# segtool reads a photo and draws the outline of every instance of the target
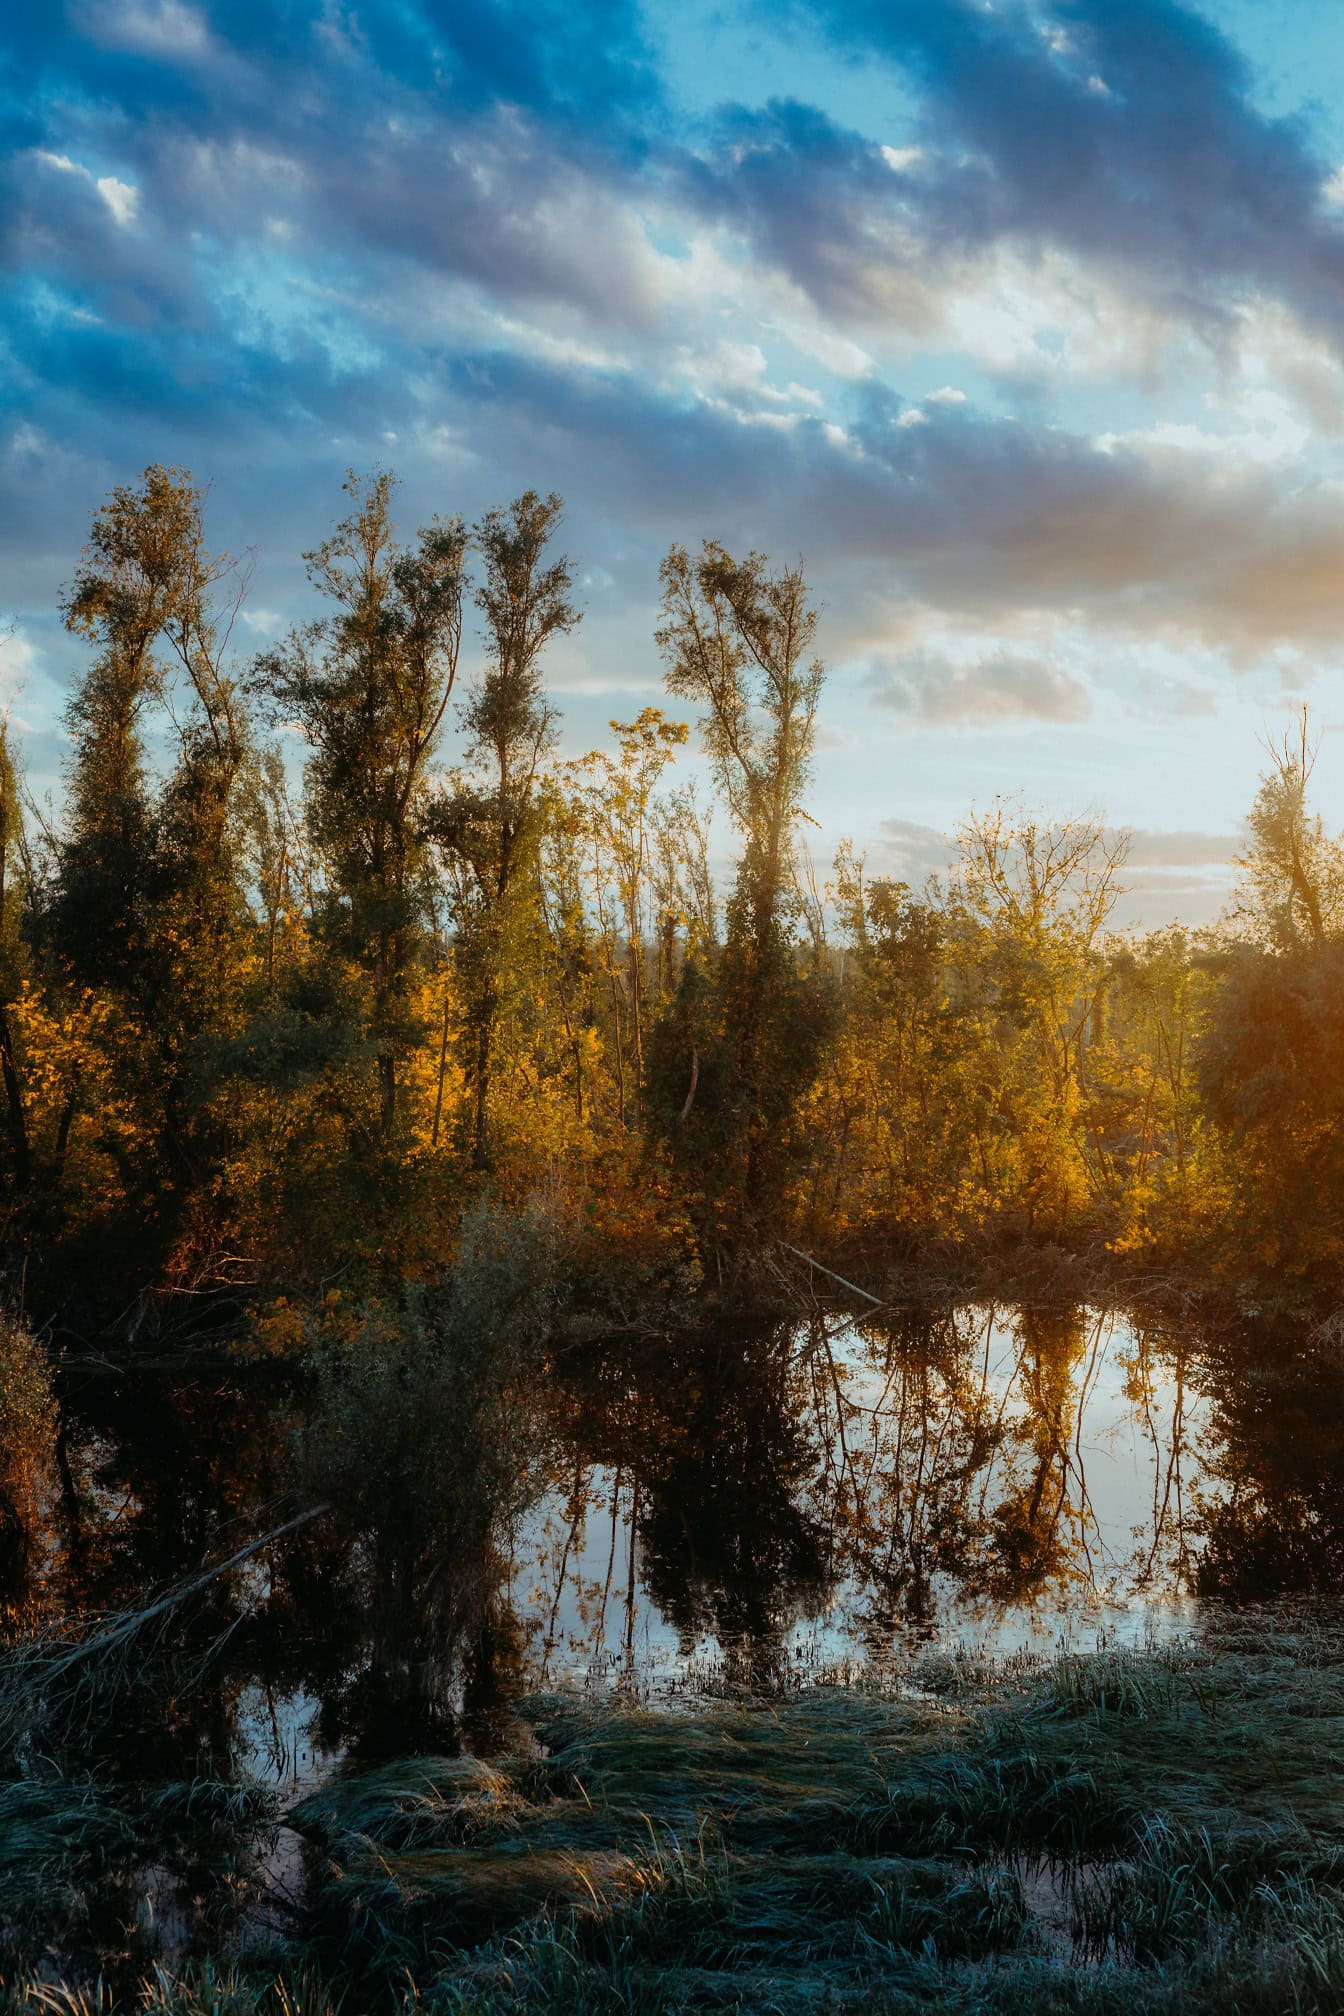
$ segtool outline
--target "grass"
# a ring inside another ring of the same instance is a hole
[[[783,1699],[654,1713],[549,1696],[522,1704],[517,1748],[494,1760],[422,1757],[346,1774],[307,1798],[289,1818],[311,1845],[307,1912],[282,1953],[250,1958],[242,1935],[207,1958],[111,1988],[11,1985],[0,2010],[141,2010],[164,2016],[492,2016],[663,2016],[709,2010],[764,2016],[858,2016],[858,2012],[1015,2012],[1015,2016],[1173,2016],[1183,2011],[1334,2016],[1344,2007],[1344,1629],[1247,1617],[1163,1652],[1070,1656],[1039,1667],[927,1660],[900,1692],[816,1688]],[[33,1815],[24,1824],[53,1868],[77,1837]],[[195,1794],[212,1826],[228,1820],[224,1791]],[[89,1854],[116,1854],[116,1841],[90,1820]]]

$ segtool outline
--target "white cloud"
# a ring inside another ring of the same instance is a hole
[[[1213,834],[1190,830],[1166,831],[1137,828],[1131,829],[1128,862],[1135,867],[1172,869],[1207,868],[1229,869],[1242,843],[1235,834]]]
[[[135,0],[91,0],[76,11],[80,24],[101,46],[133,50],[155,57],[178,58],[204,55],[211,37],[199,12],[177,0],[149,0],[149,4],[135,4]]]
[[[7,707],[23,689],[31,676],[38,668],[38,653],[21,629],[0,630],[0,707]]]
[[[241,619],[245,626],[255,634],[264,638],[274,635],[283,625],[284,619],[281,613],[263,608],[255,608],[250,610],[244,609],[241,613]]]
[[[1040,658],[1016,656],[999,650],[978,662],[960,662],[936,653],[916,655],[874,667],[868,684],[877,704],[931,723],[1030,721],[1075,722],[1086,719],[1092,711],[1092,697],[1085,685],[1067,671]]]
[[[137,188],[112,176],[97,178],[96,188],[118,225],[125,228],[137,220],[139,202],[139,192]]]
[[[126,227],[137,220],[140,193],[137,187],[110,175],[95,178],[90,170],[67,155],[44,149],[32,149],[32,158],[63,175],[71,175],[93,186],[119,226]]]

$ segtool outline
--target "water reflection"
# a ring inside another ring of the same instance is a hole
[[[1083,1627],[1137,1628],[1183,1614],[1198,1537],[1189,1471],[1213,1479],[1198,1446],[1209,1404],[1189,1387],[1190,1345],[1096,1311],[959,1308],[843,1323],[827,1316],[729,1341],[711,1335],[599,1353],[579,1372],[573,1468],[523,1535],[513,1587],[544,1675],[617,1672],[675,1680],[720,1663],[746,1678],[810,1659],[886,1661],[918,1639],[973,1636],[1006,1644]]]
[[[789,1673],[886,1664],[921,1643],[1015,1645],[1160,1630],[1188,1620],[1197,1601],[1336,1593],[1344,1561],[1344,1356],[1331,1338],[1264,1322],[1202,1329],[1092,1311],[961,1306],[624,1340],[564,1351],[527,1407],[531,1509],[513,1521],[511,1559],[484,1553],[490,1522],[465,1476],[434,1484],[435,1522],[407,1518],[406,1493],[361,1492],[210,1585],[157,1641],[115,1734],[122,1769],[152,1751],[156,1770],[198,1771],[241,1755],[289,1783],[349,1744],[485,1741],[506,1700],[528,1687],[595,1676],[641,1690],[731,1682],[776,1686]],[[49,1484],[49,1543],[30,1571],[30,1605],[53,1616],[116,1611],[220,1558],[293,1510],[294,1451],[314,1429],[310,1396],[269,1368],[200,1377],[80,1377],[64,1395]],[[435,1698],[411,1699],[407,1675],[437,1673]],[[406,1645],[389,1646],[388,1617],[405,1613]],[[414,1576],[392,1574],[409,1541],[415,1537]]]
[[[1294,1325],[1261,1321],[1213,1341],[1205,1373],[1206,1411],[1203,1547],[1193,1578],[1200,1595],[1240,1603],[1276,1596],[1330,1596],[1344,1593],[1344,1350],[1336,1327],[1305,1334]]]

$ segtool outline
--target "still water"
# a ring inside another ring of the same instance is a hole
[[[617,1686],[641,1698],[737,1686],[770,1691],[805,1678],[900,1674],[919,1660],[1160,1636],[1196,1626],[1204,1604],[1334,1600],[1344,1572],[1344,1357],[1331,1339],[1264,1318],[1213,1331],[1119,1312],[974,1306],[881,1313],[863,1321],[820,1312],[801,1322],[570,1346],[533,1403],[543,1424],[523,1506],[484,1561],[465,1562],[462,1535],[440,1531],[406,1569],[401,1611],[389,1610],[381,1584],[410,1560],[376,1516],[369,1531],[334,1510],[211,1583],[162,1640],[173,1687],[147,1687],[146,1732],[161,1763],[188,1770],[225,1753],[292,1785],[350,1746],[419,1741],[409,1702],[428,1669],[462,1740],[486,1742],[512,1697],[554,1685]],[[295,1507],[294,1437],[307,1401],[281,1369],[243,1366],[201,1374],[71,1374],[63,1398],[50,1546],[27,1616],[70,1617],[134,1606],[281,1522]],[[389,1694],[398,1615],[416,1629],[417,1590],[435,1588],[454,1642],[419,1650]],[[472,1571],[485,1596],[474,1612],[442,1603],[442,1584]]]
[[[680,1389],[703,1426],[668,1437],[672,1460],[586,1462],[580,1450],[568,1486],[554,1489],[518,1535],[508,1587],[532,1663],[542,1679],[613,1681],[653,1692],[778,1671],[850,1675],[905,1663],[920,1644],[993,1653],[1162,1635],[1187,1622],[1206,1515],[1227,1500],[1227,1484],[1207,1459],[1210,1408],[1181,1363],[1110,1312],[1057,1318],[989,1307],[955,1310],[914,1341],[823,1319],[793,1333],[787,1358],[752,1391],[731,1376],[708,1394],[693,1379]]]

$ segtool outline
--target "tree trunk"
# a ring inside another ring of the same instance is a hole
[[[5,1087],[8,1129],[14,1154],[15,1186],[20,1193],[27,1190],[31,1174],[31,1156],[27,1124],[7,1009],[0,1006],[0,1069]]]

